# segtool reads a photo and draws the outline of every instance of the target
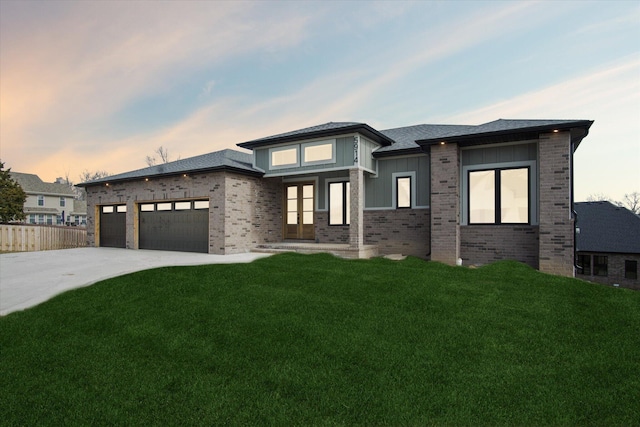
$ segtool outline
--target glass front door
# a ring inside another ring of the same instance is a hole
[[[314,213],[314,187],[313,183],[298,183],[294,184],[285,184],[284,193],[285,202],[284,229],[284,235],[285,239],[296,239],[313,240],[315,236],[313,215]]]

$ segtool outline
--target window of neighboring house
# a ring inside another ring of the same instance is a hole
[[[625,278],[627,279],[631,279],[636,280],[638,277],[638,272],[637,261],[633,260],[625,260]]]
[[[36,224],[36,215],[34,214],[30,214],[29,217],[29,223],[32,224]]]
[[[594,255],[593,258],[593,276],[608,276],[608,257],[604,256]]]
[[[63,197],[60,197],[60,207],[65,207],[66,201],[67,200]]]
[[[37,198],[37,206],[45,206],[45,200],[43,195],[38,195]]]
[[[350,184],[347,180],[346,182],[330,182],[328,186],[329,196],[328,194],[329,204],[329,225],[350,225]]]
[[[273,169],[283,168],[296,167],[300,165],[298,153],[298,145],[293,147],[277,148],[273,148],[269,150],[270,166]]]
[[[591,275],[591,255],[578,254],[578,267],[579,267],[577,272],[578,274],[587,275]]]
[[[46,221],[47,225],[53,225],[53,215],[47,215],[46,217]]]
[[[411,208],[411,177],[396,177],[396,208]]]
[[[468,212],[469,224],[529,224],[529,167],[522,168],[468,171]]]
[[[44,214],[39,214],[38,217],[38,224],[44,224],[45,222],[45,218]]]

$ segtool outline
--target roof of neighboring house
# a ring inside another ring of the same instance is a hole
[[[263,146],[305,139],[327,136],[333,136],[342,133],[358,132],[369,138],[370,138],[384,146],[391,145],[394,141],[379,131],[371,127],[365,123],[349,122],[330,122],[323,124],[314,126],[253,140],[237,144],[239,146],[243,148],[251,149]]]
[[[11,171],[10,176],[18,183],[27,194],[46,195],[63,196],[74,197],[75,195],[71,187],[65,184],[43,182],[37,175],[33,174],[15,172]]]
[[[576,225],[579,230],[576,234],[576,250],[586,252],[615,253],[629,253],[640,254],[640,217],[623,207],[616,206],[609,202],[601,201],[597,202],[585,202],[575,203],[575,210],[577,214],[577,221]]]
[[[166,163],[137,170],[114,175],[107,177],[79,184],[79,186],[89,186],[104,183],[110,183],[135,179],[148,178],[155,176],[177,175],[187,173],[221,170],[231,170],[243,173],[257,175],[262,175],[262,173],[252,167],[253,158],[251,154],[228,149],[224,150]]]

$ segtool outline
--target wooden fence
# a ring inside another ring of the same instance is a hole
[[[53,226],[49,225],[16,225],[0,224],[0,252],[13,252],[36,251],[83,247],[87,245],[87,233],[86,228],[82,227]]]

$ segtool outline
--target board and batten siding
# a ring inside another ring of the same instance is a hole
[[[523,161],[537,160],[537,142],[531,142],[529,143],[520,143],[511,145],[479,148],[468,148],[462,150],[462,157],[461,161],[463,166],[471,166],[487,164],[509,163]]]
[[[416,176],[416,203],[418,207],[425,207],[429,205],[430,193],[430,164],[428,155],[419,155],[394,158],[377,159],[378,173],[377,177],[373,177],[365,175],[365,208],[393,208],[393,202],[392,197],[394,184],[393,174],[407,172],[415,172]]]
[[[325,169],[348,168],[353,166],[354,158],[354,137],[351,136],[336,138],[325,138],[316,140],[302,141],[289,144],[278,145],[277,148],[297,147],[299,155],[301,155],[301,148],[303,144],[335,139],[336,143],[336,159],[335,163],[318,164],[286,168],[279,168],[275,170],[270,170],[269,165],[269,150],[275,146],[254,149],[255,161],[257,167],[265,171],[267,175],[285,175],[293,173],[297,174],[309,171],[321,171]]]
[[[359,151],[360,155],[359,164],[365,169],[371,171],[376,171],[376,164],[377,160],[373,158],[372,152],[381,146],[368,139],[361,136],[360,139],[360,146]]]

